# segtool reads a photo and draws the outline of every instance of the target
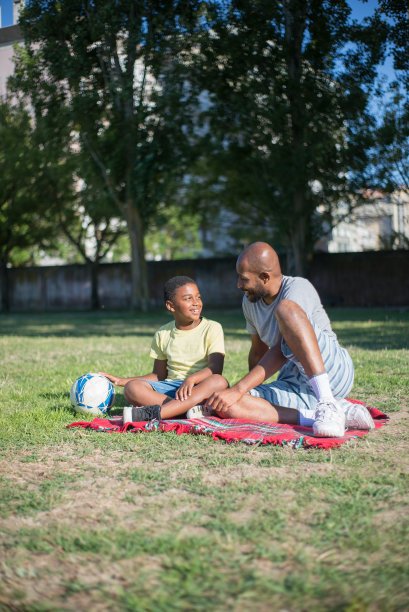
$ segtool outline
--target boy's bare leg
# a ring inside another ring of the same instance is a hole
[[[203,402],[211,396],[214,392],[223,390],[229,386],[225,378],[221,375],[213,374],[198,384],[193,387],[191,394],[186,400],[169,399],[167,396],[165,401],[162,405],[161,418],[166,419],[181,415],[194,406]]]
[[[167,395],[155,391],[147,381],[139,379],[130,381],[124,386],[124,395],[125,399],[130,405],[139,406],[158,404],[161,405],[167,399],[169,399]]]
[[[216,416],[220,416],[220,418],[247,419],[275,423],[298,424],[299,420],[299,414],[296,409],[277,406],[273,405],[263,398],[255,397],[249,394],[244,394],[237,403],[230,406],[230,408],[219,413],[215,412]]]

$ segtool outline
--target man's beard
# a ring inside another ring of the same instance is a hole
[[[263,287],[259,289],[251,290],[246,293],[246,296],[249,301],[253,303],[257,302],[262,299],[266,294],[266,292]]]

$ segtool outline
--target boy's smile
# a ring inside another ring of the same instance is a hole
[[[172,299],[166,302],[166,307],[174,314],[176,326],[183,329],[196,327],[200,323],[201,317],[201,312],[203,306],[199,290],[196,284],[189,283],[177,288]]]

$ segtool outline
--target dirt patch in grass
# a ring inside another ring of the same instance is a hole
[[[104,598],[108,592],[114,600],[119,592],[144,575],[144,583],[147,587],[154,588],[157,581],[157,573],[161,568],[160,558],[143,555],[130,559],[108,562],[93,555],[65,555],[63,559],[60,554],[31,554],[17,549],[0,568],[1,583],[0,608],[2,603],[10,603],[16,595],[25,606],[41,601],[43,606],[49,605],[50,609],[77,610],[94,610],[101,612],[112,608],[112,598],[108,604]]]

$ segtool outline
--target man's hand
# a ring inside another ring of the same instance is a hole
[[[193,388],[195,384],[195,381],[193,376],[188,376],[177,390],[175,394],[175,399],[182,401],[186,400],[191,394]]]
[[[233,387],[219,392],[213,393],[211,397],[206,401],[206,407],[210,407],[212,411],[217,413],[220,417],[225,418],[230,418],[230,410],[232,406],[238,402],[241,398],[243,394],[239,391]]]

